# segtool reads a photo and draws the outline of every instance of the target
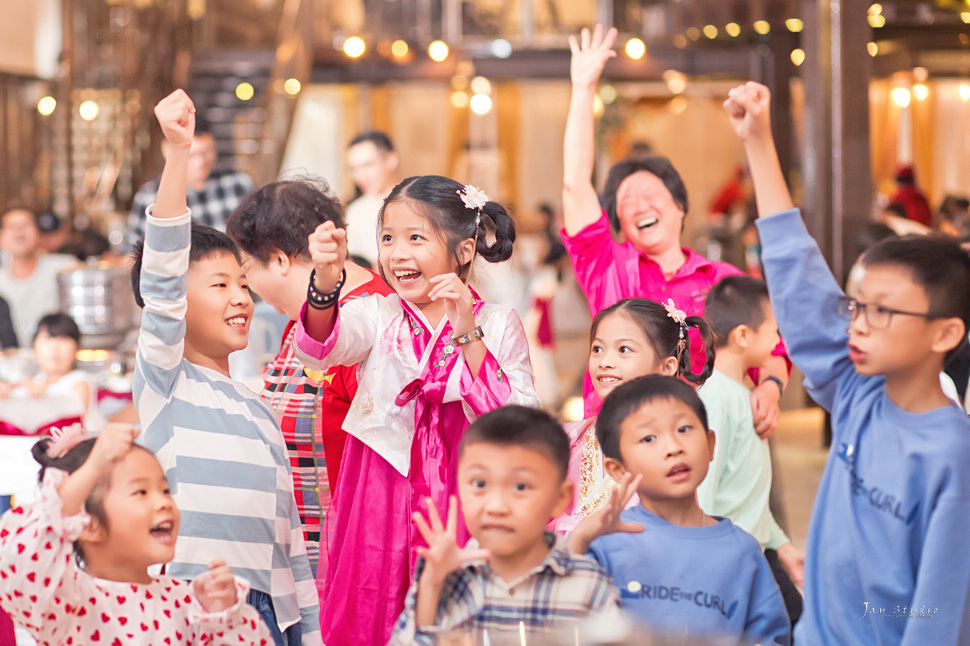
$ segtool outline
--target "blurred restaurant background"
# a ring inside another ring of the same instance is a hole
[[[568,35],[599,22],[618,27],[617,58],[608,63],[597,101],[597,185],[612,162],[647,150],[670,157],[691,192],[683,242],[708,256],[746,266],[753,245],[744,239],[751,207],[741,148],[720,106],[731,86],[751,78],[773,90],[774,128],[785,172],[808,221],[837,275],[843,275],[858,252],[858,240],[889,200],[899,168],[909,168],[935,213],[948,197],[960,210],[957,235],[963,235],[970,167],[970,0],[594,0],[35,0],[6,4],[0,27],[0,213],[19,205],[58,218],[61,249],[90,261],[60,275],[60,307],[76,318],[84,335],[78,357],[105,380],[130,375],[136,310],[125,285],[124,240],[134,193],[161,170],[160,133],[151,111],[156,102],[176,87],[185,88],[212,127],[219,155],[216,167],[245,171],[259,186],[280,176],[321,175],[346,204],[358,194],[345,161],[347,143],[362,130],[381,129],[393,138],[400,161],[398,176],[439,173],[482,187],[489,196],[511,205],[523,236],[541,233],[540,204],[556,217],[562,188],[562,139],[570,92]],[[548,405],[557,410],[577,389],[585,363],[589,318],[583,295],[564,278],[552,303],[557,340]],[[239,376],[259,379],[259,356],[276,351],[277,328],[254,326],[254,357]],[[518,260],[519,283],[527,286],[535,267]],[[785,394],[789,408],[807,403],[798,387]],[[8,356],[7,372],[28,371]]]

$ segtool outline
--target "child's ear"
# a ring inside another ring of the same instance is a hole
[[[471,262],[474,256],[476,242],[474,238],[469,238],[462,241],[459,246],[457,255],[460,260],[460,265],[465,265]]]
[[[103,542],[107,539],[107,529],[92,515],[88,524],[82,531],[77,540],[82,543],[97,544]]]
[[[741,348],[746,348],[749,343],[752,330],[746,325],[743,324],[736,327],[729,332],[730,343],[736,345]]]
[[[716,441],[715,433],[712,429],[707,431],[708,438],[708,442],[710,453],[710,457],[709,461],[713,461],[715,447]]]
[[[616,482],[620,482],[627,471],[622,463],[616,459],[604,456],[604,467],[608,475]]]
[[[957,347],[963,340],[966,335],[966,328],[961,318],[957,317],[941,319],[933,321],[935,329],[931,346],[931,350],[940,354],[944,354]]]
[[[568,479],[564,479],[560,486],[556,502],[551,514],[551,518],[557,518],[564,512],[573,498],[574,492],[574,483]]]
[[[659,374],[666,376],[676,376],[679,368],[678,359],[673,356],[665,358],[661,364]]]

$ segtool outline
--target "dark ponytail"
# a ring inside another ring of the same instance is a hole
[[[516,236],[514,220],[505,208],[498,202],[488,201],[482,210],[482,222],[478,230],[477,254],[488,262],[493,263],[501,262],[510,258],[512,254],[514,241]],[[494,238],[493,242],[489,245],[489,238]]]
[[[32,456],[42,466],[37,479],[42,482],[48,468],[53,468],[65,471],[69,474],[73,473],[83,465],[90,455],[95,442],[95,438],[90,438],[83,440],[70,449],[66,454],[58,458],[52,458],[47,455],[48,446],[54,440],[49,437],[45,437],[34,444],[31,450]]]
[[[685,346],[678,358],[678,373],[689,382],[697,386],[701,385],[711,376],[714,366],[715,355],[714,344],[714,337],[710,327],[702,317],[696,316],[690,316],[685,319],[685,325],[688,329],[685,333]],[[700,372],[696,374],[692,372],[691,361],[691,345],[689,328],[697,329],[704,344],[706,355],[705,365]]]

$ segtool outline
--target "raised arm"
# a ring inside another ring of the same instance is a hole
[[[332,297],[326,304],[308,302],[303,320],[304,327],[310,337],[321,342],[327,340],[334,326],[339,291],[334,292],[344,282],[342,277],[347,255],[347,246],[346,229],[337,229],[332,222],[328,221],[320,225],[308,238],[308,247],[314,267],[312,281],[315,291],[325,298]]]
[[[766,217],[793,208],[793,203],[779,161],[771,132],[770,115],[770,91],[763,85],[750,81],[729,91],[728,98],[723,105],[728,114],[731,124],[744,146],[755,191],[756,203],[759,217]]]
[[[195,106],[184,90],[179,89],[164,98],[156,105],[154,112],[168,144],[165,162],[160,180],[158,195],[152,214],[156,218],[168,219],[184,215],[187,211],[186,197],[187,187],[189,153],[194,135],[195,125]]]
[[[597,84],[607,60],[617,55],[612,47],[618,31],[613,27],[603,36],[603,25],[597,24],[592,33],[584,27],[578,41],[575,35],[569,36],[569,43],[572,54],[570,71],[572,86],[572,91],[564,138],[564,165],[563,208],[565,229],[568,234],[573,235],[600,218],[600,205],[592,179],[594,159],[594,124],[593,103]]]

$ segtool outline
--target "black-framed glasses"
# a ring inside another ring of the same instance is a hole
[[[843,296],[838,298],[838,312],[840,316],[850,321],[854,321],[862,313],[868,325],[873,329],[886,329],[890,326],[893,315],[902,315],[922,317],[931,320],[939,317],[928,313],[913,312],[894,309],[871,303],[865,303],[851,297]]]

